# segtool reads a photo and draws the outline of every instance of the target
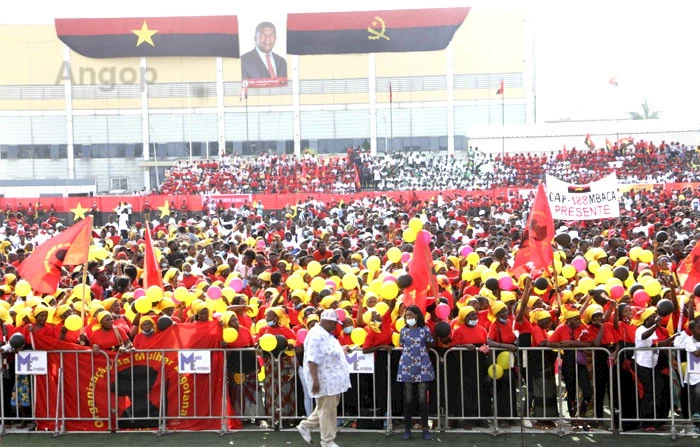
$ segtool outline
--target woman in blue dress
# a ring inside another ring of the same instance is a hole
[[[405,309],[404,318],[406,324],[400,333],[400,344],[403,349],[399,363],[399,370],[397,376],[397,381],[403,383],[403,400],[405,431],[401,439],[406,440],[411,438],[412,417],[414,413],[415,398],[416,396],[423,432],[423,439],[431,441],[432,437],[429,431],[428,419],[427,383],[435,380],[435,373],[429,357],[428,348],[434,341],[430,331],[425,325],[424,315],[417,306],[410,306]]]

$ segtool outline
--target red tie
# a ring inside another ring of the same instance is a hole
[[[276,78],[275,73],[272,66],[270,54],[268,53],[265,54],[267,64],[267,68],[269,73],[270,78]]]

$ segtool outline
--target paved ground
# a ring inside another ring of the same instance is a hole
[[[96,434],[71,434],[54,438],[49,435],[35,433],[27,434],[6,434],[0,438],[0,446],[26,446],[37,445],[43,447],[59,446],[86,447],[95,447],[105,445],[114,446],[121,445],[133,447],[142,446],[186,446],[190,447],[215,446],[263,447],[282,446],[302,447],[306,445],[296,432],[239,432],[222,436],[212,433],[173,433],[160,437],[147,433]],[[435,440],[430,443],[436,446],[485,447],[503,446],[512,447],[555,447],[609,445],[620,447],[659,446],[690,447],[700,445],[700,437],[682,437],[675,441],[668,436],[616,435],[574,435],[561,438],[550,434],[527,435],[523,436],[510,434],[494,437],[482,434],[454,433],[434,433]],[[345,432],[338,435],[337,442],[342,447],[353,447],[379,445],[385,447],[427,444],[418,438],[408,442],[401,440],[399,433],[387,437],[382,434],[369,433]],[[318,435],[314,432],[314,445],[318,447]]]

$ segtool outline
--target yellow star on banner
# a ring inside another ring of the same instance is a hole
[[[78,202],[77,206],[69,210],[74,214],[74,221],[76,221],[79,219],[85,219],[85,214],[88,209],[82,207],[80,202]]]
[[[147,25],[146,21],[144,21],[140,30],[131,30],[131,32],[138,36],[138,40],[136,44],[137,47],[143,43],[147,43],[154,47],[155,47],[152,37],[154,34],[158,33],[158,30],[150,30]]]
[[[171,215],[170,214],[169,202],[166,200],[163,206],[157,207],[160,211],[161,215],[161,217],[167,216]]]

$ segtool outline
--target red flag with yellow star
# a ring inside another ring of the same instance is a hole
[[[153,247],[151,236],[151,230],[148,222],[146,222],[145,241],[144,263],[143,278],[143,288],[146,289],[151,286],[156,285],[163,289],[162,274],[161,269]]]
[[[74,51],[84,56],[93,58],[194,56],[199,57],[239,57],[238,16],[193,16],[191,17],[81,18],[55,19],[55,28],[59,39]]]
[[[533,204],[526,231],[528,236],[518,251],[514,262],[513,271],[521,274],[525,272],[524,268],[525,264],[532,263],[532,268],[537,269],[546,270],[552,265],[553,257],[552,240],[554,236],[554,228],[553,219],[543,184],[540,184],[537,191]]]
[[[35,293],[54,294],[61,276],[62,266],[67,265],[79,265],[87,262],[92,233],[92,221],[93,217],[90,215],[37,247],[30,256],[26,258],[18,268],[18,272],[24,279],[28,281]]]

